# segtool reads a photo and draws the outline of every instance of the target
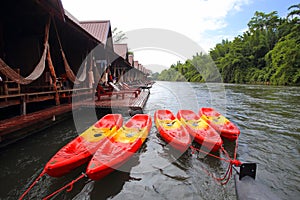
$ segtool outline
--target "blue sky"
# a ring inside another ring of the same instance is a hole
[[[228,25],[229,26],[219,31],[225,34],[232,35],[235,33],[239,32],[245,28],[247,28],[247,24],[251,19],[254,15],[255,11],[261,11],[259,12],[269,13],[273,11],[277,11],[279,16],[282,17],[286,17],[288,13],[288,8],[292,5],[294,5],[300,3],[300,1],[292,0],[253,0],[247,5],[245,5],[241,7],[242,11],[240,12],[235,12],[231,14],[230,15],[230,12],[226,18]],[[211,34],[216,34],[212,31],[208,32]]]
[[[127,1],[121,0],[62,0],[64,8],[81,21],[88,20],[110,20],[112,28],[116,27],[126,33],[133,30],[148,28],[166,29],[185,36],[198,44],[206,53],[223,39],[227,39],[231,40],[235,37],[243,33],[247,28],[247,24],[254,15],[255,11],[260,11],[266,13],[273,11],[278,11],[279,16],[285,17],[288,12],[288,7],[292,5],[299,4],[300,2],[295,0],[189,0],[185,1],[181,0],[153,0],[149,1],[141,0],[131,0]],[[168,53],[155,49],[151,50],[135,52],[135,59],[140,61],[145,65],[158,65],[168,67],[179,60],[185,60],[173,54]]]
[[[239,11],[228,12],[227,16],[223,19],[226,21],[227,26],[223,28],[216,30],[209,30],[204,32],[207,37],[214,37],[219,39],[214,40],[214,42],[209,45],[209,48],[214,48],[215,44],[220,42],[224,39],[232,40],[236,36],[241,34],[248,28],[247,25],[248,23],[254,15],[255,12],[258,11],[266,13],[269,13],[273,11],[277,11],[279,17],[286,17],[289,12],[288,9],[291,5],[295,5],[300,3],[300,1],[294,0],[253,0],[248,3],[241,6]]]

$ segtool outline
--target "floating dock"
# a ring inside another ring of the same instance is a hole
[[[94,108],[98,110],[110,108],[111,109],[123,109],[142,110],[144,107],[148,99],[150,94],[150,90],[144,90],[136,97],[131,94],[127,94],[122,98],[115,96],[108,97],[104,97],[99,101],[93,98],[85,99],[80,99],[79,102],[76,96],[75,98],[76,102],[71,103],[63,104],[38,111],[0,121],[0,147],[6,145],[22,138],[46,128],[53,125],[70,116],[70,113],[72,110],[84,107],[89,108]]]
[[[0,7],[3,17],[0,21],[0,140],[0,146],[9,141],[15,140],[37,131],[59,121],[60,116],[69,116],[73,108],[88,107],[100,110],[104,108],[125,108],[133,110],[143,109],[150,91],[144,91],[131,96],[129,88],[120,87],[116,92],[110,91],[98,95],[99,101],[95,97],[95,84],[106,85],[113,82],[130,84],[141,85],[140,89],[148,88],[148,77],[152,73],[134,58],[133,54],[128,51],[128,44],[113,44],[110,20],[80,21],[63,8],[61,1],[46,0],[42,1],[30,0],[18,2],[19,7],[15,6],[16,1],[8,1]],[[21,18],[23,23],[19,23]]]
[[[140,92],[140,94],[136,97],[134,97],[134,94],[126,94],[123,99],[117,96],[106,97],[102,97],[100,101],[94,100],[96,101],[87,101],[83,102],[81,106],[84,107],[94,108],[99,109],[104,108],[108,108],[115,109],[113,108],[120,109],[124,109],[128,108],[134,110],[139,110],[143,109],[147,101],[150,94],[150,90],[144,90]]]

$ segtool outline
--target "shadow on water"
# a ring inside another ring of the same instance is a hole
[[[139,153],[145,152],[145,150],[147,147],[145,143],[144,143],[138,152],[132,156],[129,160],[113,172],[102,179],[96,181],[90,180],[86,181],[82,181],[70,192],[64,192],[61,199],[71,199],[75,200],[90,199],[97,199],[102,200],[112,198],[122,191],[124,184],[129,181],[132,180],[138,181],[140,179],[133,178],[130,176],[130,172],[133,167],[139,165]],[[71,180],[73,179],[69,179],[69,181]]]
[[[172,146],[165,142],[161,135],[160,135],[158,131],[156,131],[156,137],[159,141],[159,143],[163,149],[161,153],[160,151],[160,155],[161,155],[169,160],[169,163],[171,163],[179,168],[184,170],[185,169],[189,167],[189,158],[190,150],[189,148],[183,153],[173,148]]]
[[[79,182],[76,186],[76,188],[74,184],[74,189],[70,192],[63,192],[58,199],[71,199],[75,200],[90,199],[97,199],[102,200],[112,198],[116,195],[123,189],[123,185],[127,182],[131,180],[130,173],[131,168],[138,164],[138,156],[134,155],[129,161],[113,172],[102,179],[97,181],[89,180],[84,180]]]
[[[0,169],[2,173],[0,175],[0,182],[2,183],[7,182],[1,186],[0,193],[0,199],[15,199],[21,195],[38,176],[48,161],[58,150],[80,134],[80,133],[93,124],[96,121],[92,118],[84,111],[77,111],[80,113],[83,126],[78,130],[76,129],[71,114],[69,118],[64,121],[58,123],[54,126],[50,127],[35,134],[20,140],[15,143],[0,149],[0,158],[1,162]],[[29,192],[28,197],[38,199],[44,197],[72,180],[82,172],[84,172],[86,165],[84,165],[73,171],[65,176],[58,178],[53,178],[45,174],[35,187]],[[96,114],[98,119],[106,114],[110,113],[110,110],[102,110],[102,112],[97,111]],[[74,191],[81,191],[80,185],[74,184]]]
[[[192,155],[193,153],[199,162],[200,161],[203,164],[203,168],[207,169],[205,170],[210,170],[210,169],[214,171],[222,170],[222,161],[221,161],[218,159],[207,154],[211,154],[218,157],[222,157],[222,156],[219,151],[215,152],[211,152],[206,149],[199,144],[195,142],[193,142],[193,147],[203,150],[203,152],[193,151],[191,151]]]
[[[11,199],[15,199],[21,195],[35,178],[37,178],[46,163],[56,151],[78,135],[72,124],[72,119],[68,119],[56,125],[21,140],[0,150],[0,158],[1,162],[0,169],[2,173],[0,175],[0,182],[5,183],[1,187],[0,198]],[[47,192],[46,188],[48,187],[49,179],[45,176],[41,182],[41,185],[33,190],[34,197],[38,197],[45,192]],[[10,181],[7,181],[8,177]],[[64,125],[68,124],[68,126]]]
[[[131,180],[130,173],[131,168],[139,164],[139,159],[138,154],[134,154],[134,156],[118,169],[102,179],[97,181],[92,181],[85,178],[74,184],[72,191],[68,192],[65,190],[56,195],[53,199],[106,199],[114,196],[120,192],[125,182]],[[30,192],[27,197],[30,199],[41,199],[46,196],[53,193],[55,191],[78,177],[81,173],[86,171],[87,163],[77,168],[71,172],[62,177],[56,178],[45,175],[38,183]],[[30,178],[26,179],[22,179],[23,185],[19,185],[7,195],[4,194],[4,196],[13,199],[20,196],[29,186],[42,170],[43,166],[48,160],[47,160],[40,164],[41,168],[34,173],[32,169],[28,175]],[[144,144],[141,151],[146,148]],[[21,171],[19,173],[26,177],[26,175],[23,175]],[[33,167],[37,163],[33,163]],[[25,169],[22,171],[26,171]],[[21,188],[17,187],[21,186]]]

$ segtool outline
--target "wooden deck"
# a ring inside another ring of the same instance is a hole
[[[55,120],[56,116],[61,116],[71,111],[73,106],[70,104],[66,104],[64,105],[56,106],[46,109],[25,115],[15,117],[0,121],[0,146],[3,146],[7,144],[11,143],[19,139],[56,123],[59,118]]]
[[[143,90],[135,99],[135,95],[131,93],[125,94],[124,98],[121,98],[116,95],[110,96],[112,97],[106,96],[108,97],[102,97],[100,101],[94,100],[96,101],[87,101],[81,104],[83,105],[80,106],[87,107],[91,107],[91,108],[95,107],[96,109],[107,108],[120,108],[143,109],[148,99],[150,92],[149,90]]]
[[[55,99],[55,96],[56,92],[54,91],[44,91],[40,92],[22,93],[19,94],[1,95],[0,96],[0,108],[9,107],[7,106],[13,105],[17,105],[24,101],[26,103],[34,102],[38,102],[48,100]],[[58,90],[58,92],[60,99],[65,98],[69,98],[73,95],[82,95],[91,94],[91,89],[89,88],[80,88],[78,89],[77,89]]]
[[[45,128],[54,124],[61,120],[59,118],[66,118],[72,110],[82,107],[95,108],[99,110],[109,108],[113,109],[116,108],[120,109],[124,108],[128,109],[129,108],[133,110],[143,109],[148,99],[150,92],[149,90],[141,91],[141,92],[136,98],[134,94],[127,94],[122,98],[118,97],[117,99],[118,95],[103,98],[99,101],[95,100],[91,95],[87,95],[86,97],[82,98],[82,96],[76,96],[76,92],[73,91],[75,97],[80,99],[72,103],[63,104],[45,109],[40,110],[32,113],[15,117],[0,121],[0,147],[6,145],[26,136]],[[65,97],[71,98],[71,94]],[[53,121],[53,115],[57,119]]]

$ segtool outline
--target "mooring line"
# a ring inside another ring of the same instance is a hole
[[[233,173],[233,166],[239,167],[242,163],[238,160],[236,159],[237,155],[238,141],[236,140],[235,150],[234,151],[234,155],[233,159],[229,156],[228,152],[225,150],[223,146],[222,146],[220,150],[226,157],[227,158],[223,158],[210,153],[195,147],[191,146],[189,147],[193,150],[195,150],[199,152],[204,153],[209,156],[216,158],[222,161],[229,162],[228,167],[224,176],[219,178],[213,175],[213,174],[203,167],[202,168],[207,174],[222,185],[224,185],[228,183]]]
[[[73,188],[73,184],[77,182],[81,179],[85,177],[86,177],[88,176],[84,173],[81,174],[81,175],[67,184],[59,189],[55,191],[49,195],[43,198],[43,200],[47,200],[59,193],[65,189],[68,189],[65,191],[70,192]]]
[[[36,184],[45,173],[46,175],[46,171],[44,169],[40,174],[35,180],[28,188],[20,197],[19,200],[22,200],[26,195]]]

